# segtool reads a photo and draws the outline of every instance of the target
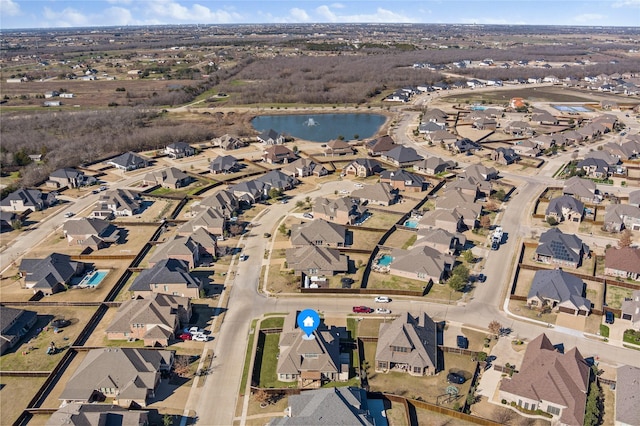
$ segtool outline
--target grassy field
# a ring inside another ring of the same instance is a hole
[[[256,334],[255,331],[255,327],[258,320],[253,320],[251,324],[249,337],[245,354],[245,360],[242,377],[241,381],[240,392],[243,396],[246,386],[247,380],[249,376],[249,368],[251,360],[254,340]]]
[[[274,334],[266,334],[264,341],[264,346],[262,349],[262,360],[260,368],[260,377],[259,381],[260,387],[269,388],[279,388],[296,387],[296,383],[282,382],[277,379],[277,367],[279,351],[278,345],[280,337],[280,333]]]
[[[606,298],[605,300],[608,306],[612,308],[619,309],[621,308],[621,305],[625,298],[631,298],[632,296],[633,290],[608,284],[606,287]]]
[[[422,281],[402,278],[392,275],[372,271],[369,276],[369,279],[367,284],[367,288],[384,290],[385,289],[389,289],[408,290],[422,292],[426,283]]]
[[[0,411],[2,414],[2,424],[13,424],[25,408],[27,408],[28,401],[34,396],[36,390],[40,388],[46,379],[46,377],[29,378],[23,377],[2,377],[0,380],[0,386],[2,390],[2,397],[0,397]]]

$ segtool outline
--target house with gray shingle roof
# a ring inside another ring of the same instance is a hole
[[[589,157],[577,163],[577,168],[584,170],[586,176],[593,178],[599,179],[603,179],[609,176],[611,166],[605,160],[598,158]]]
[[[290,395],[288,401],[289,406],[285,410],[285,417],[272,419],[268,426],[309,425],[315,425],[334,426],[340,424],[370,426],[378,425],[374,420],[369,407],[366,393],[363,389],[351,387],[332,387],[305,391],[297,395]]]
[[[460,233],[452,233],[444,229],[438,228],[430,228],[428,229],[419,229],[417,232],[417,238],[412,247],[427,246],[435,249],[443,253],[447,253],[453,255],[464,247],[466,243],[466,237]]]
[[[56,203],[56,196],[54,192],[46,193],[33,189],[18,189],[8,195],[0,201],[0,211],[13,212],[24,212],[28,210],[37,211],[43,210]]]
[[[452,146],[458,138],[457,136],[453,134],[446,130],[437,130],[427,135],[427,139],[434,144],[443,144],[448,147]]]
[[[347,230],[344,226],[321,219],[317,219],[301,224],[293,225],[291,229],[291,242],[292,246],[297,247],[311,245],[330,247],[336,248],[343,247],[347,244]]]
[[[396,147],[396,143],[392,137],[388,135],[384,135],[376,139],[371,140],[365,143],[365,145],[370,156],[379,156],[383,153],[388,151]]]
[[[537,307],[547,306],[552,309],[571,314],[585,316],[589,314],[592,305],[590,300],[584,297],[586,285],[581,279],[567,272],[560,269],[552,270],[540,270],[536,271],[527,298],[527,305]]]
[[[194,203],[191,208],[193,212],[199,212],[206,209],[211,209],[217,211],[227,220],[236,215],[239,209],[239,203],[237,197],[229,190],[218,190],[213,194],[203,199],[198,204]]]
[[[212,160],[209,165],[209,169],[213,174],[228,173],[233,173],[238,171],[241,166],[237,159],[233,156],[229,155],[224,155],[222,156],[218,156]]]
[[[188,324],[191,314],[191,304],[189,298],[165,294],[156,293],[145,299],[138,298],[126,300],[119,308],[116,315],[106,330],[108,340],[125,340],[133,338],[143,341],[145,346],[168,346],[181,326]]]
[[[558,222],[566,221],[571,222],[581,222],[584,212],[584,204],[580,201],[569,195],[562,195],[562,196],[551,199],[545,212],[545,219],[552,217]]]
[[[438,351],[437,328],[435,323],[426,313],[422,313],[415,317],[408,312],[404,312],[391,322],[380,324],[375,357],[375,372],[387,372],[391,371],[408,373],[409,375],[416,376],[435,375],[438,371]]]
[[[392,251],[391,256],[393,259],[389,267],[389,274],[397,276],[427,282],[427,283],[432,281],[438,283],[444,280],[453,267],[455,262],[455,258],[448,254],[442,253],[437,250],[427,246],[418,246],[409,250],[397,249]]]
[[[290,162],[294,161],[299,157],[291,150],[283,145],[271,145],[266,147],[263,153],[262,157],[264,161],[270,164],[277,164],[282,163],[286,164]]]
[[[21,218],[16,213],[12,212],[4,211],[0,211],[0,231],[9,230],[13,229],[16,224],[21,224],[22,222]]]
[[[204,229],[209,233],[218,236],[223,236],[226,225],[226,219],[219,210],[209,208],[201,211],[196,216],[185,223],[178,229],[178,234],[184,236],[189,236],[200,228]]]
[[[442,229],[453,234],[467,229],[464,219],[463,214],[454,208],[453,210],[443,209],[429,210],[423,215],[418,224],[418,229]]]
[[[408,172],[403,169],[396,170],[386,170],[380,174],[380,182],[387,183],[391,185],[396,190],[408,192],[420,192],[426,190],[429,183],[421,176]]]
[[[231,185],[228,189],[239,202],[243,202],[251,205],[266,198],[268,190],[266,186],[263,182],[256,180],[248,180],[250,181],[241,182],[235,185]]]
[[[188,143],[181,141],[175,142],[166,146],[164,152],[171,158],[176,159],[185,157],[195,155],[195,149],[191,147]]]
[[[193,178],[182,171],[174,167],[169,167],[164,169],[150,172],[145,175],[143,179],[143,184],[154,186],[155,185],[159,185],[165,188],[176,189],[187,186],[193,181]]]
[[[106,247],[112,243],[116,243],[120,238],[120,233],[116,226],[102,219],[89,217],[91,218],[84,218],[68,220],[63,225],[63,233],[69,245],[78,245],[96,250]]]
[[[630,192],[628,196],[629,197],[628,201],[629,205],[635,206],[636,207],[640,207],[640,190],[637,190]]]
[[[431,135],[437,132],[444,131],[449,134],[451,134],[445,130],[445,123],[439,123],[431,121],[426,122],[421,122],[418,128],[419,133],[424,134]]]
[[[59,398],[65,404],[72,402],[94,402],[113,397],[113,403],[128,408],[132,404],[136,404],[141,407],[145,407],[149,399],[155,397],[155,391],[160,383],[161,372],[170,370],[174,359],[174,351],[130,348],[107,347],[88,351],[80,364],[68,381]]]
[[[508,165],[519,161],[520,159],[519,155],[515,152],[513,148],[497,147],[491,154],[491,158],[492,160],[504,165]]]
[[[222,148],[224,150],[233,150],[241,148],[248,145],[240,139],[228,134],[226,134],[221,137],[213,139],[212,144],[213,146]]]
[[[414,148],[403,146],[405,145],[398,145],[390,150],[382,153],[381,155],[381,159],[392,163],[397,167],[404,167],[411,166],[416,163],[422,160],[424,158],[418,154]]]
[[[327,145],[324,151],[324,156],[333,156],[350,155],[354,153],[353,147],[347,142],[339,139],[335,139],[325,144]]]
[[[72,425],[76,426],[85,425],[110,425],[113,420],[117,418],[118,425],[145,426],[149,424],[148,411],[138,410],[129,410],[125,408],[108,404],[99,404],[91,403],[87,404],[77,403],[71,403],[57,409],[48,419],[45,426],[49,426]]]
[[[295,312],[286,316],[279,342],[279,354],[276,372],[279,380],[286,382],[297,382],[299,388],[316,388],[327,382],[334,381],[348,381],[349,369],[349,363],[343,364],[340,358],[340,339],[342,334],[346,337],[347,330],[334,327],[329,328],[322,322],[312,334],[313,338],[305,338],[305,333],[298,327],[295,320],[297,315]]]
[[[349,197],[343,197],[336,199],[330,199],[322,197],[317,197],[314,202],[312,212],[316,219],[321,219],[343,225],[353,225],[359,221],[367,214],[368,210],[358,202],[353,202],[353,199]]]
[[[32,311],[18,309],[0,305],[0,355],[17,345],[20,340],[35,324],[37,320],[37,313]]]
[[[256,178],[255,181],[263,183],[265,186],[265,192],[267,193],[274,188],[280,191],[284,191],[292,189],[296,186],[299,182],[297,178],[289,175],[279,170],[273,170],[265,174]]]
[[[19,268],[20,274],[24,279],[26,288],[33,289],[34,293],[40,291],[47,296],[64,290],[66,285],[70,283],[71,278],[80,276],[88,265],[82,262],[73,261],[69,255],[57,253],[53,253],[42,259],[32,259],[26,258],[21,261]]]
[[[307,158],[300,158],[284,166],[281,171],[287,174],[296,178],[299,178],[311,176],[316,176],[318,177],[325,176],[329,173],[327,169],[321,164],[319,164],[314,161]]]
[[[432,156],[425,159],[413,165],[413,170],[417,172],[424,173],[430,175],[435,175],[446,172],[447,170],[455,168],[456,166],[455,162],[450,160],[446,161],[441,158]]]
[[[397,202],[398,197],[397,190],[393,188],[387,183],[379,183],[370,185],[366,185],[362,188],[352,191],[351,196],[356,199],[360,200],[361,203],[367,202],[373,204],[387,206],[391,205]]]
[[[285,138],[284,134],[278,132],[273,129],[267,129],[257,136],[258,141],[264,144],[269,145],[277,145],[285,143]]]
[[[570,195],[578,199],[583,202],[592,203],[596,198],[597,191],[596,184],[592,181],[587,179],[583,179],[577,176],[573,176],[566,181],[563,190],[563,195]]]
[[[557,350],[544,333],[528,343],[522,363],[517,372],[510,377],[505,377],[500,381],[498,399],[505,399],[508,403],[512,402],[525,409],[534,411],[539,409],[552,415],[554,423],[562,425],[582,425],[584,421],[587,396],[589,385],[591,368],[576,347],[564,353]]]
[[[365,158],[360,158],[351,162],[343,168],[343,174],[350,176],[365,177],[371,176],[375,174],[378,174],[384,170],[380,163],[376,160]]]
[[[134,170],[146,167],[148,166],[148,161],[143,157],[133,152],[129,151],[111,159],[105,164],[111,165],[119,170],[128,171]]]
[[[166,258],[160,260],[148,269],[143,270],[134,280],[129,289],[133,293],[135,297],[149,297],[155,293],[175,295],[192,298],[199,298],[202,285],[201,280],[192,276],[189,272],[189,267],[188,263],[182,260],[174,258]]]
[[[341,272],[347,272],[349,259],[337,249],[313,245],[302,246],[302,247],[286,249],[286,260],[289,268],[294,270],[295,274],[300,277],[303,274],[311,276],[331,276]]]
[[[201,252],[199,245],[189,236],[176,235],[171,239],[156,246],[155,250],[148,263],[151,267],[162,260],[171,258],[175,259],[179,259],[187,263],[190,269],[192,269],[199,265]]]
[[[638,389],[640,386],[640,368],[628,365],[624,365],[617,368],[617,373],[615,391],[615,426],[627,426],[637,425],[640,418],[640,404],[638,404]]]
[[[605,209],[605,214],[603,226],[604,230],[611,232],[619,232],[624,229],[635,230],[640,230],[640,208],[626,204],[608,204]]]
[[[140,194],[126,189],[119,188],[114,190],[109,190],[101,194],[92,213],[92,217],[107,218],[125,216],[132,216],[138,213],[142,207]]]
[[[73,168],[63,168],[55,171],[50,174],[48,179],[45,185],[57,188],[67,187],[70,188],[77,188],[83,186],[93,185],[97,182],[94,177],[85,175],[83,172]]]
[[[626,299],[622,302],[621,311],[621,319],[630,321],[633,328],[640,331],[640,290],[633,290],[631,299]]]
[[[534,260],[540,262],[576,268],[581,266],[583,258],[590,257],[590,251],[588,246],[581,241],[583,240],[572,234],[565,234],[557,228],[552,228],[540,235],[538,246],[535,252]]]

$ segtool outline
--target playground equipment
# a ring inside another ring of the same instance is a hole
[[[457,387],[452,385],[449,385],[446,389],[444,394],[440,395],[437,396],[436,400],[436,404],[439,405],[440,403],[440,398],[445,397],[447,398],[442,402],[446,404],[447,404],[459,398],[459,391]]]

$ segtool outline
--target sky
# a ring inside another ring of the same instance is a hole
[[[436,0],[414,1],[396,0],[376,1],[354,0],[328,2],[309,0],[264,0],[260,1],[246,0],[0,0],[0,29],[26,28],[81,27],[136,25],[192,24],[295,23],[450,23],[475,24],[554,25],[609,26],[629,26],[640,27],[640,0],[501,0],[493,1],[471,0]]]

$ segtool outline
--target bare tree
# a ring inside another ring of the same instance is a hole
[[[174,372],[178,375],[182,377],[186,377],[190,374],[189,361],[189,356],[176,356],[174,363]]]
[[[480,226],[484,229],[489,229],[491,226],[491,220],[489,216],[487,215],[483,215],[485,216],[481,216],[480,221]]]
[[[257,402],[263,404],[267,404],[270,402],[271,396],[263,389],[259,389],[258,391],[254,392],[253,396]]]
[[[619,236],[618,245],[619,248],[623,248],[630,247],[633,241],[632,240],[632,232],[628,229],[624,229]]]
[[[488,328],[491,333],[497,336],[499,334],[500,330],[502,327],[501,323],[495,320],[494,320],[489,323]]]

